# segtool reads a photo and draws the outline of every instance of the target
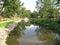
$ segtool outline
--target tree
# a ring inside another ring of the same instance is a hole
[[[1,15],[3,8],[3,4],[4,4],[3,0],[0,0],[0,15]]]
[[[21,13],[21,15],[24,19],[24,17],[28,17],[29,19],[31,12],[32,11],[28,10],[24,9],[26,8],[22,8]]]
[[[4,13],[3,17],[4,16],[9,17],[15,15],[15,14],[19,14],[23,4],[22,4],[20,0],[3,0],[4,2],[3,9],[4,7],[4,12],[1,13],[3,14]]]
[[[40,13],[41,17],[49,16],[52,17],[54,12],[56,15],[57,9],[55,6],[55,0],[50,1],[52,0],[38,0],[37,3],[38,7],[37,5],[38,11]]]
[[[35,10],[32,14],[31,12],[31,16],[30,14],[31,18],[37,18],[38,16],[38,14]]]

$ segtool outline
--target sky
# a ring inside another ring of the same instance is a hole
[[[28,10],[31,10],[32,13],[35,9],[36,4],[36,0],[19,0],[24,3],[24,7]]]

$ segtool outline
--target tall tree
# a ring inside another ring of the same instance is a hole
[[[19,14],[23,4],[22,4],[20,0],[3,0],[4,2],[3,9],[4,7],[4,12],[3,12],[5,16],[9,17],[15,15],[15,14]]]
[[[53,16],[53,13],[56,13],[57,10],[55,6],[55,0],[38,0],[37,3],[38,7],[38,11],[42,17],[45,16],[49,15],[52,16]]]

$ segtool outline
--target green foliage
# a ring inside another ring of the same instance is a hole
[[[57,12],[57,8],[55,7],[55,0],[52,0],[52,1],[51,0],[38,0],[37,2],[39,3],[37,4],[39,8],[38,8],[38,11],[40,15],[43,18],[47,16],[54,17],[54,15],[56,15]],[[39,5],[41,5],[40,7]],[[41,4],[40,4],[41,3]]]
[[[9,35],[12,36],[20,36],[21,34],[20,35],[21,31],[26,27],[23,25],[20,24],[22,23],[18,23],[18,25],[11,31]]]
[[[59,33],[60,35],[60,27],[59,29],[60,25],[60,24],[59,24],[55,21],[48,19],[31,19],[31,23],[34,24],[45,27],[45,28],[50,29],[54,32]]]
[[[4,3],[3,8],[5,8],[4,12],[2,13],[4,13],[3,17],[5,14],[5,17],[9,17],[20,13],[20,9],[21,9],[23,4],[19,1],[21,0],[13,0],[15,1],[11,0],[4,0]]]
[[[10,21],[4,21],[0,22],[0,27],[4,27],[8,25],[9,24],[14,22],[14,20]]]
[[[24,18],[25,17],[30,17],[31,11],[29,10],[24,9],[26,8],[22,8],[21,12],[22,14],[20,15]]]
[[[30,14],[31,18],[37,18],[38,16],[38,14],[35,10],[32,14],[31,12],[31,16]]]
[[[25,30],[25,26],[27,26],[31,24],[27,22],[27,23],[23,21],[22,21],[20,22],[19,22],[17,26],[11,31],[9,35],[12,36],[21,36],[22,32],[22,30]]]
[[[52,18],[55,17],[56,19],[56,14],[58,10],[57,9],[55,6],[56,2],[55,4],[55,0],[50,1],[52,0],[37,0],[37,6],[38,10],[37,11],[39,12],[35,15],[34,13],[35,18],[32,19],[30,20],[32,24],[33,24],[45,27],[45,28],[50,29],[54,32],[59,33],[60,33],[60,27],[59,29],[60,25],[60,24],[57,23],[55,18],[55,20]],[[38,13],[38,17],[39,16],[42,18],[37,18],[36,19]],[[40,7],[40,5],[41,5],[41,6]]]
[[[47,10],[43,8],[39,11],[39,13],[41,17],[42,18],[48,16],[49,12],[47,12]]]

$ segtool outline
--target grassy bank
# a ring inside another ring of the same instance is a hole
[[[9,24],[15,21],[16,20],[11,20],[7,21],[4,21],[0,22],[0,27],[4,27]]]

